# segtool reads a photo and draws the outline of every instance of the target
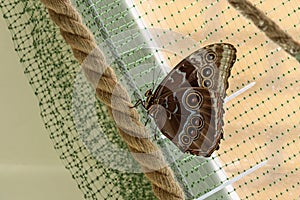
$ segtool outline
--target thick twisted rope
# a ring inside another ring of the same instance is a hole
[[[294,57],[300,62],[300,44],[297,42],[290,36],[285,32],[273,21],[269,18],[262,12],[254,6],[248,1],[246,0],[228,0],[228,1],[231,5],[242,13],[245,17],[249,19],[274,42],[278,44],[281,47],[288,53]]]
[[[111,115],[116,122],[119,134],[127,144],[134,158],[140,165],[147,178],[151,181],[153,190],[156,196],[160,199],[164,199],[177,200],[184,199],[184,193],[175,179],[172,171],[166,163],[160,150],[150,140],[145,128],[139,120],[139,116],[136,110],[129,107],[132,106],[128,93],[118,81],[114,72],[106,63],[103,55],[101,51],[97,46],[94,37],[82,22],[81,18],[77,11],[71,4],[70,0],[40,0],[46,7],[51,18],[59,28],[61,33],[67,44],[71,46],[74,55],[77,60],[81,64],[87,78],[94,86],[98,97],[107,107]]]

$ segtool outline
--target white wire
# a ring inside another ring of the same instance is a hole
[[[252,82],[243,88],[237,91],[231,95],[227,97],[224,99],[224,103],[227,103],[228,102],[239,95],[243,93],[247,90],[254,86],[256,83],[257,82]]]
[[[267,161],[264,161],[247,170],[238,176],[231,179],[227,181],[221,185],[217,187],[205,194],[194,200],[202,200],[209,197],[210,196],[226,187],[230,185],[244,177],[253,172],[257,170],[263,166],[266,165]]]

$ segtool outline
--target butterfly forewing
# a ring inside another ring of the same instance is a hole
[[[154,119],[160,131],[184,152],[189,152],[195,155],[210,156],[214,150],[219,148],[219,144],[220,140],[223,136],[223,117],[224,111],[223,106],[223,102],[228,86],[228,79],[230,75],[230,71],[236,58],[236,49],[230,44],[223,43],[210,45],[196,51],[179,63],[165,78],[151,96],[152,100],[147,108],[149,113]]]

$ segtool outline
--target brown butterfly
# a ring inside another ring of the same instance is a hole
[[[223,105],[231,69],[236,59],[236,50],[233,45],[225,43],[208,45],[194,52],[183,60],[166,76],[153,93],[150,88],[146,93],[147,99],[143,104],[149,115],[153,117],[156,124],[160,131],[176,145],[181,151],[203,156],[208,157],[212,154],[214,150],[218,150],[220,141],[223,137],[223,118],[224,112]]]

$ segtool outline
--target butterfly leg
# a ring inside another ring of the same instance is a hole
[[[144,125],[145,126],[146,126],[150,119],[149,117],[148,117]]]
[[[141,104],[145,109],[144,102],[140,99],[132,106],[130,106],[130,108],[134,108],[140,105]]]

